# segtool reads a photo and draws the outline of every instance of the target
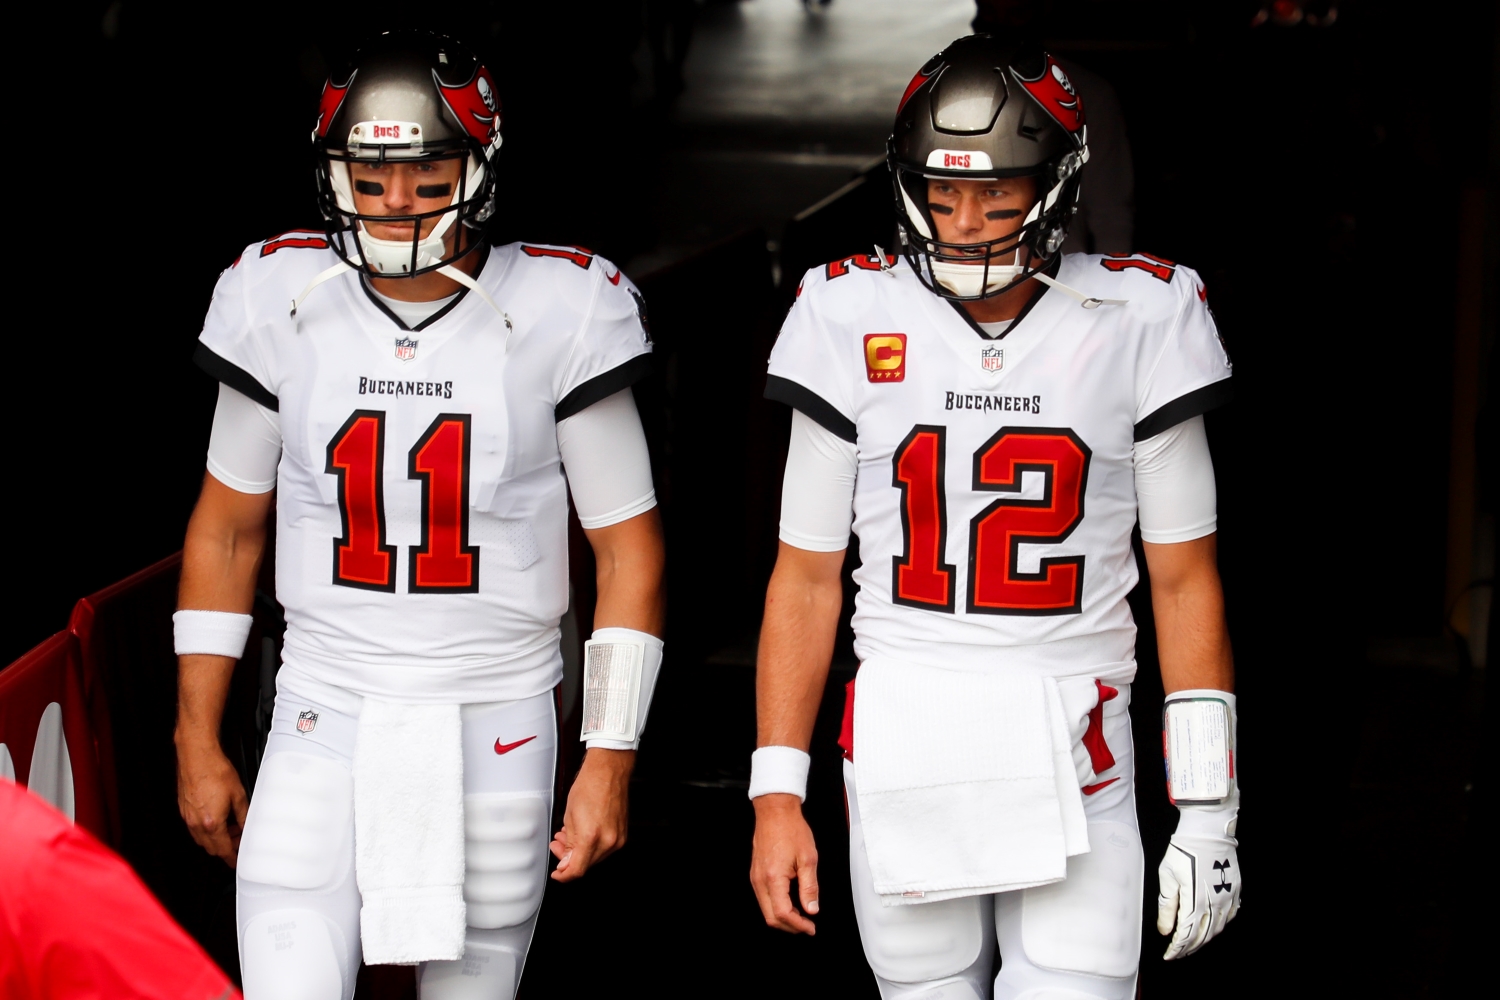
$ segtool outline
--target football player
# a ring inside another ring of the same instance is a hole
[[[247,998],[349,1000],[360,962],[418,964],[421,997],[513,997],[545,887],[557,741],[554,693],[562,674],[559,622],[568,607],[568,493],[598,561],[598,605],[584,666],[585,757],[551,846],[557,881],[575,880],[625,842],[628,782],[661,657],[663,547],[646,445],[629,386],[647,372],[651,347],[639,294],[614,264],[581,248],[523,244],[487,247],[481,225],[496,210],[495,161],[502,120],[491,74],[463,45],[443,36],[401,32],[380,36],[325,85],[313,136],[324,231],[293,232],[250,246],[217,282],[196,359],[220,384],[203,488],[187,533],[175,638],[180,659],[179,808],[197,843],[237,868],[239,946]],[[251,801],[216,738],[234,663],[243,650],[274,494],[277,594],[288,620],[274,718]]]
[[[959,39],[919,70],[902,97],[888,151],[898,209],[900,255],[860,254],[807,272],[770,359],[767,395],[795,407],[782,502],[779,557],[769,586],[758,658],[758,738],[750,790],[756,815],[751,881],[768,925],[811,935],[819,898],[816,844],[802,813],[813,723],[828,672],[841,602],[840,572],[851,528],[861,543],[853,626],[860,671],[849,689],[842,742],[854,901],[863,944],[883,997],[1130,998],[1136,995],[1143,867],[1128,711],[1136,630],[1125,598],[1138,579],[1130,538],[1139,522],[1150,577],[1167,702],[1163,718],[1169,791],[1182,816],[1160,869],[1159,929],[1170,936],[1167,959],[1189,955],[1222,929],[1238,908],[1233,670],[1215,554],[1215,487],[1202,413],[1228,400],[1231,369],[1195,272],[1148,254],[1060,255],[1088,154],[1084,110],[1067,76],[1046,52],[980,35]]]

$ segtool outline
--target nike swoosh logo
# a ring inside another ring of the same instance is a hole
[[[509,744],[504,744],[497,738],[494,746],[494,750],[497,755],[503,755],[537,738],[537,737],[534,735]]]
[[[1081,790],[1084,795],[1092,795],[1120,779],[1116,777],[1096,784],[1084,785]]]
[[[621,274],[621,271],[617,269],[614,275],[609,277],[608,279],[612,285],[618,286]]]

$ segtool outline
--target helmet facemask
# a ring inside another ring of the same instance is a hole
[[[924,285],[935,293],[953,301],[977,301],[1002,294],[1049,267],[1065,239],[1067,223],[1075,211],[1081,190],[1080,168],[1087,158],[1086,149],[1070,152],[1037,171],[1009,171],[997,176],[977,176],[971,171],[919,171],[904,167],[892,156],[899,236],[902,252]],[[1037,179],[1038,195],[1017,229],[994,240],[971,243],[950,243],[937,238],[937,227],[928,202],[928,181],[939,177],[974,180],[992,180],[1000,177],[1033,176]]]
[[[468,143],[449,143],[445,149],[391,148],[391,144],[351,144],[345,150],[324,149],[319,170],[320,204],[329,222],[332,246],[341,258],[373,277],[405,277],[423,274],[454,262],[477,247],[478,239],[465,239],[453,228],[456,221],[476,230],[494,211],[494,188],[485,157]],[[356,206],[350,166],[359,163],[409,163],[456,159],[463,162],[448,207],[407,215],[360,214]],[[370,224],[411,224],[412,239],[390,240],[374,236],[366,226]],[[424,222],[438,220],[424,236]]]

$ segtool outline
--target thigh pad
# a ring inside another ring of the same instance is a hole
[[[268,755],[259,772],[239,852],[238,875],[247,881],[293,889],[314,890],[334,887],[346,875],[353,856],[352,776],[346,766],[327,757],[288,751]]]
[[[1139,960],[1143,890],[1143,856],[1140,838],[1134,826],[1119,822],[1090,822],[1088,828],[1091,852],[1068,859],[1067,877],[1061,882],[1023,890],[1021,926],[1022,945],[1027,959],[1038,968],[1109,978],[1134,976]]]
[[[484,793],[465,795],[466,869],[464,891],[470,927],[489,929],[513,926],[528,920],[540,907],[545,883],[550,802],[546,793]]]

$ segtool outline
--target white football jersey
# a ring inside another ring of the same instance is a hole
[[[359,694],[394,700],[460,703],[521,699],[548,690],[562,677],[558,625],[568,603],[567,490],[556,437],[556,422],[630,385],[648,372],[650,346],[640,294],[612,263],[577,248],[516,244],[490,249],[476,278],[510,323],[478,295],[466,294],[410,330],[349,271],[317,288],[292,318],[289,305],[313,277],[337,262],[320,233],[295,233],[251,246],[218,280],[195,359],[208,373],[279,413],[283,444],[277,482],[276,587],[287,618],[284,660],[299,672]]]
[[[1135,626],[1125,597],[1139,578],[1129,542],[1137,517],[1132,445],[1228,400],[1231,368],[1195,272],[1146,255],[1094,256],[1063,257],[1056,279],[1091,297],[1129,301],[1088,308],[1057,290],[1046,290],[997,340],[985,336],[959,307],[926,289],[903,261],[856,256],[808,272],[770,357],[767,396],[790,404],[858,448],[853,529],[860,542],[854,649],[862,661],[878,655],[937,665],[1027,664],[1056,675],[1082,674],[1124,682],[1133,677]]]

